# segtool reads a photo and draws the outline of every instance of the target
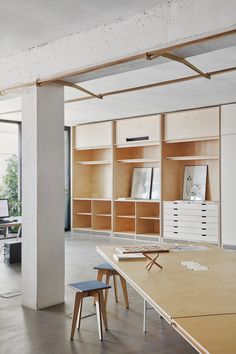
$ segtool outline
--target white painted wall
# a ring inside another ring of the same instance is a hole
[[[163,47],[171,44],[201,37],[228,29],[236,28],[236,0],[172,0],[168,1],[162,0],[156,7],[123,20],[104,25],[63,38],[12,56],[0,59],[0,90],[15,85],[33,81],[39,78],[44,79],[51,76],[66,73],[127,56],[133,54]]]
[[[222,243],[225,245],[232,245],[236,246],[236,230],[235,226],[236,212],[235,204],[236,196],[236,190],[235,186],[236,182],[236,159],[235,155],[236,151],[236,104],[230,105],[222,106],[221,113],[221,194],[222,236]]]

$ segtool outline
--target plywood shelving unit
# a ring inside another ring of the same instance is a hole
[[[208,173],[206,193],[206,200],[211,201],[219,201],[219,173],[220,167],[219,162],[220,158],[219,149],[219,108],[211,108],[167,114],[164,118],[164,132],[163,155],[163,200],[181,200],[183,193],[183,185],[184,167],[187,165],[207,165],[208,169]]]
[[[74,135],[73,164],[73,227],[76,229],[103,232],[107,232],[115,236],[126,235],[130,238],[135,239],[144,238],[148,240],[155,240],[164,235],[165,225],[169,227],[176,226],[177,220],[169,220],[175,217],[176,204],[180,211],[182,206],[184,167],[188,165],[207,165],[208,169],[206,196],[206,202],[199,206],[204,209],[201,218],[207,217],[207,229],[212,230],[220,229],[218,212],[220,200],[220,130],[220,120],[219,107],[166,114],[124,119],[112,122],[106,122],[80,125],[75,128]],[[146,167],[159,168],[160,178],[160,196],[157,200],[147,199],[131,199],[131,192],[133,172],[135,167]],[[193,204],[187,206],[181,220],[185,233],[181,239],[188,239],[188,227],[195,226],[201,213],[196,215]],[[202,218],[200,230],[205,234],[206,228],[206,223]],[[214,203],[214,222],[208,214]],[[213,239],[216,232],[209,231]],[[167,214],[167,219],[163,213],[164,209]],[[194,236],[189,240],[198,238]],[[191,214],[192,220],[188,219]]]
[[[124,234],[133,235],[134,239],[137,235],[148,236],[152,235],[158,237],[160,234],[160,219],[140,219],[139,214],[142,206],[146,206],[150,203],[146,210],[150,210],[151,205],[156,205],[159,211],[159,206],[160,200],[156,201],[148,199],[142,200],[130,199],[133,173],[135,167],[159,167],[161,173],[161,116],[149,116],[151,117],[136,118],[123,120],[116,122],[116,144],[114,152],[114,234]]]
[[[107,232],[132,236],[134,239],[137,235],[160,236],[160,200],[142,200],[130,199],[133,171],[134,167],[159,167],[161,172],[161,116],[151,116],[132,119],[127,119],[115,122],[108,122],[82,125],[75,128],[74,137],[73,166],[73,228],[81,230],[85,230]],[[148,203],[147,212],[142,211]],[[154,212],[154,207],[158,213]]]
[[[94,230],[111,232],[111,214],[112,194],[113,186],[112,182],[113,164],[112,160],[113,152],[113,122],[100,123],[81,125],[75,128],[74,134],[73,165],[73,226],[75,229],[88,230]]]
[[[220,198],[220,142],[219,138],[220,128],[220,120],[219,107],[214,108],[202,109],[190,111],[166,114],[164,118],[163,168],[163,191],[164,211],[164,236],[168,235],[169,238],[176,238],[192,240],[216,241],[219,239],[215,228],[219,229],[219,219],[216,215],[211,219],[205,214],[205,208],[210,208],[213,202],[217,211]],[[181,202],[183,193],[184,169],[186,165],[207,165],[206,204],[190,202],[188,203]],[[198,205],[201,210],[196,217],[195,209]],[[206,216],[207,218],[207,228],[206,225]],[[173,203],[174,207],[170,207]]]

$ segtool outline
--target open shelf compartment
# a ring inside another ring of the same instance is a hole
[[[74,195],[79,198],[106,198],[111,199],[112,195],[112,170],[111,165],[107,164],[95,165],[84,165],[76,164],[74,168]]]
[[[107,163],[111,163],[111,148],[102,148],[98,149],[94,149],[80,150],[75,150],[74,156],[75,160],[76,163],[87,164],[94,164],[99,163],[97,164]]]
[[[111,227],[112,229],[111,222],[112,218],[111,217],[111,201],[99,201],[93,200],[92,203],[92,229],[95,230],[107,232],[111,232]]]

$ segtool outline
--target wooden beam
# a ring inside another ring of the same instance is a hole
[[[80,86],[80,85],[69,82],[62,80],[51,80],[53,81],[42,83],[38,82],[37,84],[40,86],[42,86],[48,84],[54,84],[58,85],[65,86],[77,89],[78,90],[88,94],[90,96],[94,98],[102,99],[103,98],[99,93],[98,95],[93,93],[90,91]]]
[[[152,60],[159,57],[164,57],[174,61],[179,62],[182,64],[183,64],[199,74],[204,77],[208,79],[210,79],[211,78],[209,74],[203,72],[191,63],[186,59],[184,58],[171,53],[164,53],[160,54],[156,53],[152,54],[147,53],[146,55],[146,59],[148,60]]]

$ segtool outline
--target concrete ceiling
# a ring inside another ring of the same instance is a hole
[[[65,104],[65,121],[67,125],[74,125],[83,122],[89,122],[122,118],[184,109],[201,107],[220,104],[236,102],[236,71],[214,76],[210,80],[203,78],[160,87],[106,97],[102,100],[96,99]],[[82,86],[95,93],[100,93],[179,78],[195,74],[192,70],[177,62],[171,61],[154,65],[148,67],[99,78],[81,83]],[[230,47],[203,53],[187,58],[191,62],[204,72],[208,72],[236,66],[236,45]],[[19,97],[13,99],[9,99],[0,102],[0,118],[5,119],[21,120],[21,113],[6,114],[6,112],[21,109],[21,101]],[[77,90],[70,88],[65,88],[65,100],[82,97],[87,95]],[[8,95],[3,97],[8,98]]]
[[[22,0],[24,1],[14,0],[8,1],[4,0],[0,0],[0,56],[6,56],[51,41],[68,34],[78,32],[99,25],[109,23],[117,19],[126,17],[154,6],[160,2],[160,0],[102,0],[41,0]]]
[[[236,71],[225,74],[214,76],[210,80],[203,78],[160,87],[122,94],[106,97],[102,100],[96,99],[65,104],[65,111],[66,121],[71,125],[82,122],[105,120],[113,119],[178,110],[219,104],[223,103],[236,102]],[[181,64],[174,61],[153,66],[93,80],[82,83],[82,86],[90,90],[95,93],[100,93],[169,80],[180,78],[195,74],[192,70]],[[236,46],[196,55],[187,59],[204,72],[209,72],[235,66],[236,60]],[[85,96],[85,94],[70,88],[65,88],[65,100],[73,98]]]

